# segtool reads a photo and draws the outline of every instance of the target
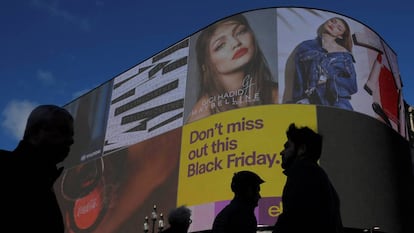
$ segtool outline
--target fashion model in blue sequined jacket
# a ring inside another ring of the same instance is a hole
[[[358,90],[354,65],[354,60],[353,55],[349,52],[334,52],[328,53],[322,46],[320,37],[315,39],[305,41],[298,45],[295,51],[295,72],[293,92],[293,102],[300,103],[305,103],[332,106],[353,110],[351,103],[350,104],[351,95],[355,94]]]

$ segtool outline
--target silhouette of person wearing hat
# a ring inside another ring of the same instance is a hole
[[[265,182],[256,173],[249,171],[241,171],[234,174],[231,184],[231,189],[234,193],[234,197],[228,205],[220,212],[218,214],[214,220],[212,229],[212,233],[256,233],[257,229],[257,220],[254,213],[254,209],[257,207],[259,199],[261,198],[260,193],[260,185]]]

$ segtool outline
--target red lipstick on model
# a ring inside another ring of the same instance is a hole
[[[233,56],[232,59],[234,60],[239,58],[246,54],[248,51],[248,49],[246,48],[242,48],[238,50],[237,50]]]

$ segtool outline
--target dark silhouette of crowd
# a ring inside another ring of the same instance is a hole
[[[33,110],[28,118],[23,138],[13,151],[0,150],[0,181],[2,188],[1,195],[3,216],[1,221],[3,229],[12,229],[11,232],[27,232],[36,231],[60,233],[65,232],[63,217],[53,189],[54,182],[61,174],[64,168],[59,166],[67,156],[73,143],[74,130],[73,125],[73,118],[69,112],[61,107],[53,105],[40,105]],[[282,167],[287,178],[282,195],[283,211],[272,228],[273,233],[295,233],[304,232],[337,233],[344,232],[340,212],[340,200],[328,176],[318,163],[321,154],[323,137],[308,127],[298,127],[292,122],[286,132],[287,139],[281,152]],[[234,194],[233,198],[216,216],[212,224],[211,233],[257,233],[257,220],[254,212],[261,197],[260,193],[261,185],[265,182],[257,173],[247,170],[235,172],[231,180],[231,190]],[[161,231],[165,233],[187,233],[192,222],[190,209],[184,205],[171,210],[168,216],[169,227]]]

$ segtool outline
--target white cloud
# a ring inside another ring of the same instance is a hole
[[[5,108],[2,113],[2,119],[1,126],[14,138],[18,140],[22,139],[27,119],[30,113],[38,104],[36,103],[25,100],[22,101],[14,100],[9,102]]]
[[[82,30],[89,31],[91,26],[89,20],[75,15],[66,10],[62,9],[60,6],[60,1],[58,0],[49,1],[39,0],[32,0],[32,4],[36,5],[35,6],[45,10],[51,15],[57,17],[59,17],[66,21],[76,25],[82,29]]]
[[[47,85],[51,85],[52,84],[55,82],[55,79],[53,75],[50,71],[42,70],[38,70],[37,73],[37,79],[38,79],[43,83]]]

